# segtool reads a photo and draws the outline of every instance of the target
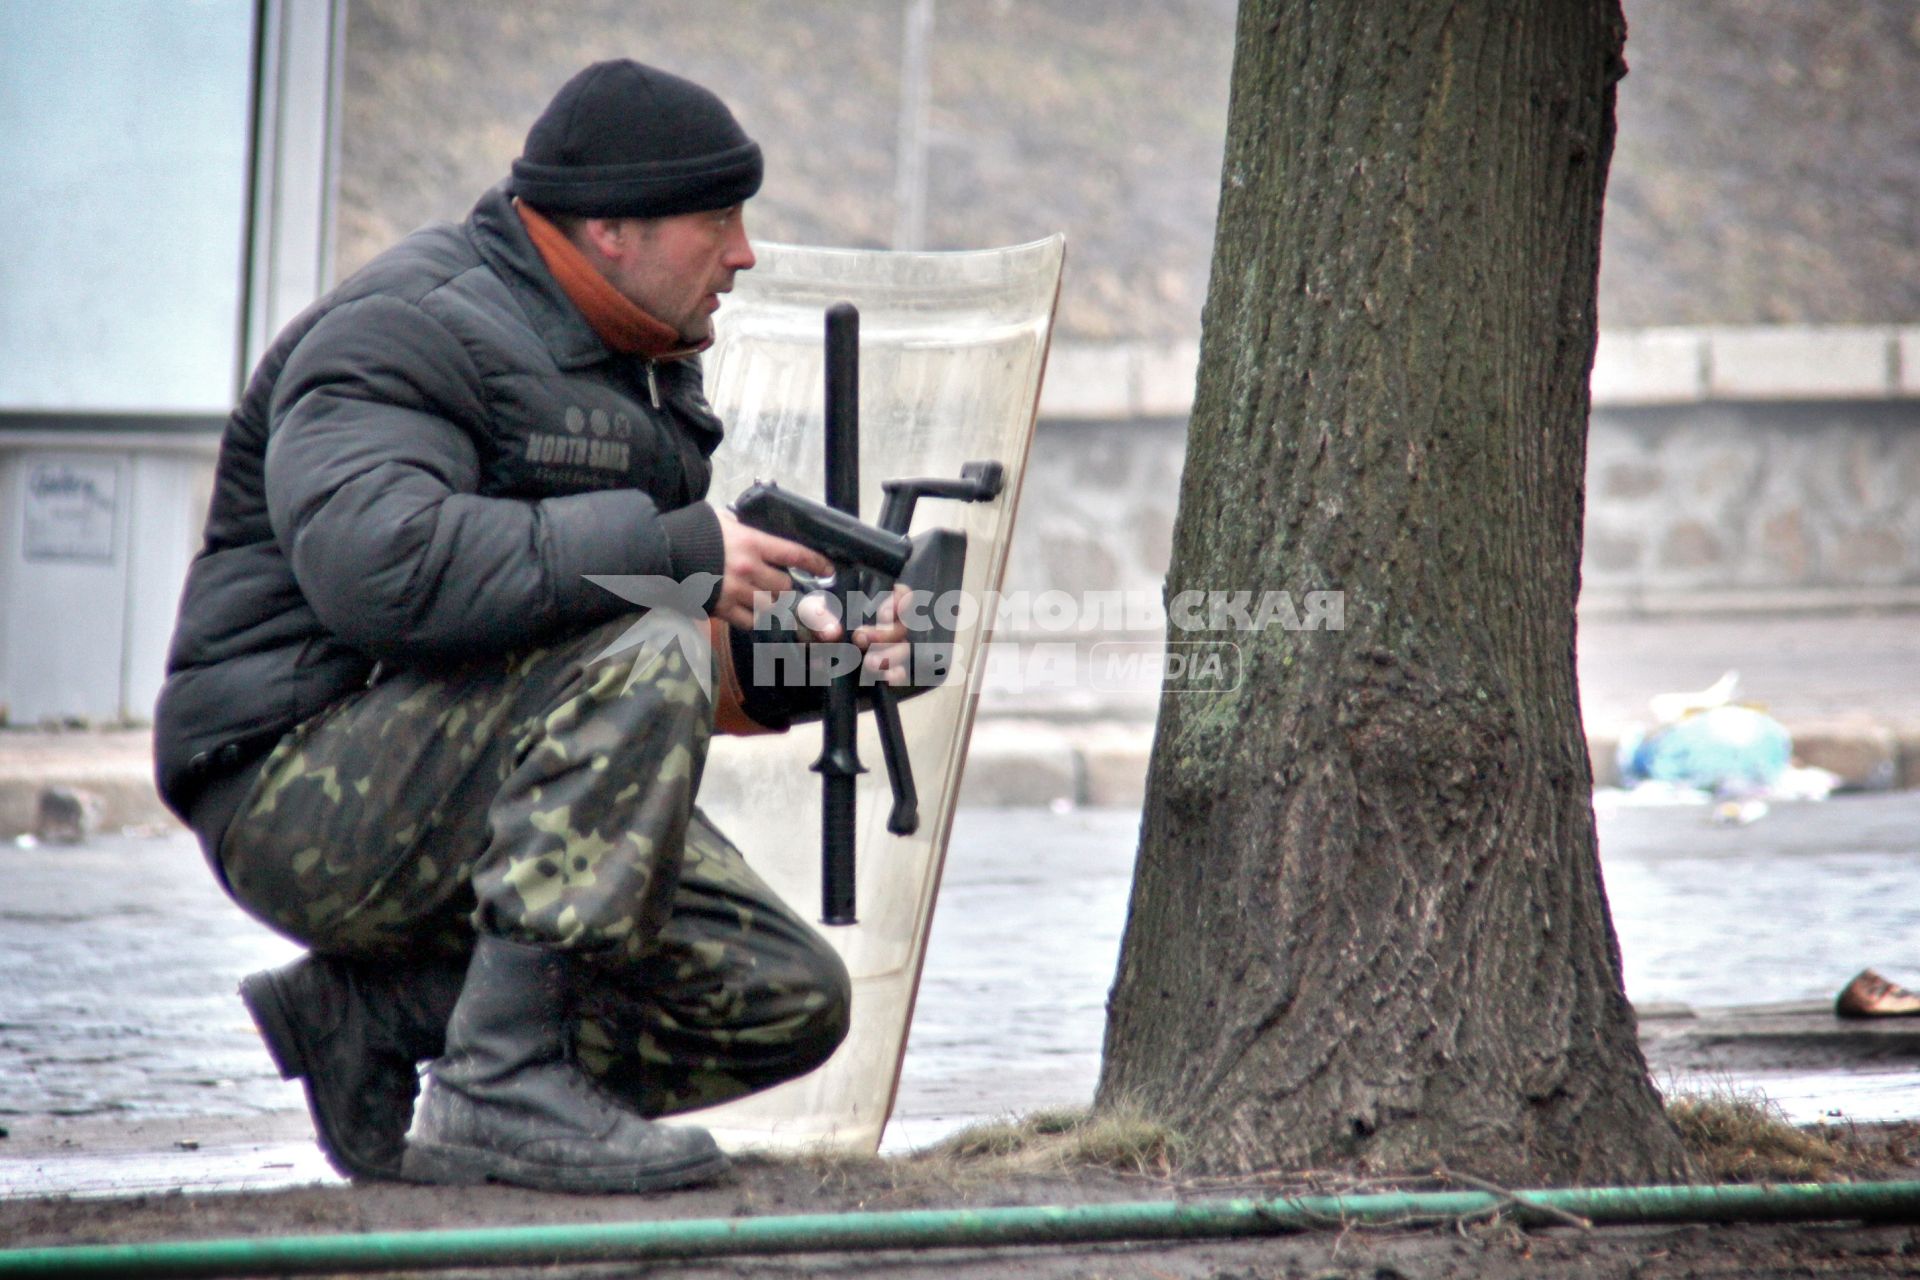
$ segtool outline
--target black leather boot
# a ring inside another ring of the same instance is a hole
[[[710,1180],[728,1169],[727,1159],[704,1129],[651,1123],[607,1094],[572,1058],[571,1013],[583,977],[583,962],[565,953],[483,936],[477,941],[464,986],[448,1027],[444,1056],[430,1065],[427,1085],[403,1165],[409,1180],[454,1185],[500,1182],[542,1190],[591,1193],[661,1190]]]
[[[460,992],[464,964],[457,959],[381,964],[309,955],[279,969],[263,971],[242,979],[239,990],[283,1079],[301,1078],[321,1148],[332,1166],[348,1178],[397,1179],[418,1085],[417,1063],[441,1054],[445,1027]]]

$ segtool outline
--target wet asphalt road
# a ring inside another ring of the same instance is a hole
[[[299,1089],[277,1079],[233,991],[240,975],[293,956],[294,947],[249,920],[219,894],[188,837],[104,839],[85,848],[0,848],[0,1124],[23,1142],[0,1139],[0,1194],[90,1185],[122,1175],[28,1158],[49,1127],[98,1134],[115,1125],[181,1137],[210,1150],[179,1157],[204,1178],[215,1147],[267,1137],[293,1145],[255,1160],[248,1176],[212,1174],[223,1186],[283,1182],[325,1176],[306,1143]],[[1089,1100],[1098,1065],[1104,1002],[1123,924],[1138,815],[1119,811],[963,810],[958,817],[888,1148],[905,1149],[979,1118]],[[1920,982],[1920,793],[1907,792],[1780,807],[1750,827],[1713,827],[1703,809],[1601,809],[1603,861],[1632,998],[1717,1005],[1828,996],[1863,964]],[[1903,1080],[1894,1108],[1920,1107],[1920,1091]]]

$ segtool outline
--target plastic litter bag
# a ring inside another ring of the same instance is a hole
[[[1792,744],[1789,732],[1776,720],[1758,709],[1737,705],[1725,705],[1703,710],[1622,740],[1619,763],[1623,780],[1632,783],[1650,781],[1720,793],[1762,791],[1774,786],[1791,764]]]

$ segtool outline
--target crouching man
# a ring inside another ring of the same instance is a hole
[[[345,1175],[592,1192],[666,1188],[713,1178],[727,1162],[704,1130],[653,1122],[795,1078],[825,1061],[846,1033],[850,982],[840,961],[694,806],[714,727],[785,727],[794,694],[741,687],[730,668],[752,625],[754,593],[786,591],[789,570],[830,571],[810,549],[745,527],[705,500],[721,425],[702,398],[699,362],[722,297],[754,262],[741,211],[762,180],[761,151],[712,92],[656,69],[621,60],[593,65],[567,83],[532,127],[510,180],[483,196],[464,223],[423,229],[381,255],[294,321],[266,354],[225,430],[203,548],[191,566],[156,717],[157,774],[165,799],[195,829],[223,886],[246,910],[311,950],[291,966],[250,976],[240,990],[282,1074],[303,1079],[322,1149]],[[712,616],[711,661],[658,611],[642,617],[586,575],[655,579]],[[898,653],[905,629],[889,617],[854,636],[877,670]],[[431,1062],[416,1115],[417,1062]]]

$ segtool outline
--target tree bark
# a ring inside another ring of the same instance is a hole
[[[1110,1010],[1099,1105],[1133,1102],[1183,1129],[1204,1169],[1352,1165],[1389,1170],[1451,1168],[1524,1185],[1681,1179],[1686,1161],[1643,1063],[1601,882],[1574,668],[1585,443],[1601,210],[1625,31],[1618,1],[1243,0],[1202,359],[1167,587],[1172,642],[1208,642],[1230,669],[1163,692],[1132,903]],[[1308,590],[1343,592],[1345,629],[1293,629],[1267,592],[1287,591],[1297,613]],[[1195,633],[1194,593],[1251,591],[1250,619],[1226,608]]]

